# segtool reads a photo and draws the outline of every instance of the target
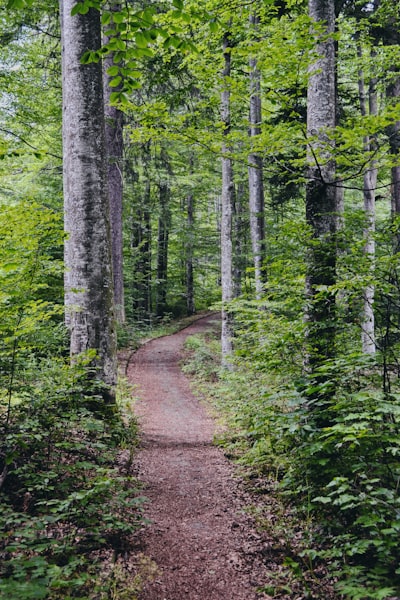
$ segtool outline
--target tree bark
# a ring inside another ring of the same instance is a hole
[[[248,158],[249,196],[250,226],[250,230],[254,268],[254,275],[256,294],[257,300],[261,299],[263,291],[263,284],[265,280],[263,269],[263,258],[265,238],[264,209],[263,166],[262,158],[257,152],[251,151]],[[249,133],[252,140],[257,138],[261,133],[262,108],[261,101],[261,74],[257,66],[257,60],[251,57],[249,61],[250,71],[250,109],[249,113],[250,127]],[[250,21],[250,25],[253,29],[257,28],[259,21],[257,16],[251,14]]]
[[[221,96],[221,116],[224,128],[224,140],[222,146],[222,182],[221,205],[221,276],[222,298],[222,331],[221,335],[222,367],[231,368],[230,357],[233,351],[233,318],[228,306],[229,302],[233,299],[233,273],[232,250],[232,217],[234,188],[233,169],[230,144],[226,139],[230,132],[230,92],[228,79],[231,73],[230,35],[226,33],[224,37],[223,46],[224,67],[222,73],[224,86]]]
[[[186,272],[186,307],[188,315],[193,315],[195,312],[194,287],[194,267],[193,263],[194,241],[194,199],[192,194],[188,194],[186,198],[187,222],[187,231],[186,254],[185,264]]]
[[[158,241],[157,264],[156,310],[157,316],[161,317],[165,314],[167,307],[167,291],[168,269],[168,249],[169,241],[170,215],[170,209],[169,205],[170,191],[169,185],[167,181],[161,181],[159,185],[159,192],[160,212],[158,222]]]
[[[245,193],[244,177],[243,181],[239,181],[233,195],[233,238],[234,246],[233,269],[233,279],[234,297],[237,298],[241,295],[246,267],[246,234],[245,207],[244,199]]]
[[[185,260],[185,274],[186,296],[186,309],[187,315],[193,315],[195,312],[194,281],[194,256],[195,234],[194,230],[195,220],[195,212],[194,197],[192,193],[190,193],[185,197],[186,221],[186,230],[184,254]],[[189,173],[192,177],[194,170],[194,156],[191,152],[189,162]]]
[[[97,353],[93,363],[95,367],[95,377],[105,400],[112,403],[115,398],[116,370],[116,344],[110,242],[109,210],[105,145],[102,68],[100,63],[80,64],[81,55],[88,49],[95,50],[101,46],[100,13],[93,8],[85,15],[70,16],[76,0],[61,0],[60,6],[62,33],[64,196],[66,241],[65,246],[65,304],[71,342],[70,349],[72,357],[92,349]]]
[[[306,194],[306,218],[312,233],[312,238],[308,252],[306,283],[307,305],[306,317],[307,325],[307,350],[305,362],[307,369],[313,372],[325,359],[334,357],[335,341],[335,295],[329,288],[336,282],[336,250],[337,198],[335,176],[335,165],[332,147],[333,142],[329,137],[329,129],[333,130],[336,122],[335,45],[332,36],[335,30],[335,11],[334,0],[309,0],[309,14],[312,20],[319,24],[325,24],[325,29],[317,43],[318,58],[310,68],[308,91],[307,126],[309,143]]]
[[[104,62],[105,135],[108,164],[108,187],[110,207],[110,215],[112,250],[112,261],[116,318],[119,323],[125,323],[124,290],[123,261],[123,141],[123,113],[114,106],[110,106],[110,94],[117,88],[110,88],[109,83],[112,78],[107,73],[107,69],[114,65],[114,52],[105,57]]]
[[[131,249],[133,260],[132,288],[131,291],[133,314],[133,319],[138,322],[150,323],[152,310],[151,277],[151,227],[150,208],[151,186],[149,176],[145,165],[145,179],[143,196],[141,197],[139,206],[135,207],[131,219]]]
[[[394,164],[391,169],[391,207],[393,217],[400,215],[400,165]],[[390,151],[395,163],[398,163],[398,159],[400,155],[400,121],[397,121],[388,128]],[[400,97],[400,75],[394,75],[392,82],[387,86],[386,95],[390,102],[397,101]],[[398,234],[396,239],[395,250],[397,253],[400,249],[400,234]]]
[[[372,275],[374,271],[375,253],[375,201],[377,178],[377,173],[376,162],[371,158],[363,177],[363,185],[364,207],[366,222],[364,229],[365,245],[363,249],[369,263],[369,270]],[[375,321],[374,308],[375,288],[373,284],[370,284],[365,287],[363,294],[363,309],[361,329],[361,333],[362,349],[365,354],[373,355],[376,351],[375,334]],[[359,75],[359,90],[360,108],[362,116],[373,115],[377,115],[378,109],[377,102],[376,79],[371,79],[368,89],[368,95],[366,91],[364,75],[361,69]],[[370,156],[374,149],[374,141],[370,136],[366,136],[363,141],[364,145],[364,151]],[[360,59],[362,56],[362,50],[359,45],[357,51]],[[371,59],[375,53],[371,51]]]

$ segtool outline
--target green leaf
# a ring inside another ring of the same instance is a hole
[[[139,48],[147,48],[148,44],[148,42],[147,38],[143,32],[136,32],[135,35],[135,39],[136,43]]]
[[[121,76],[117,76],[119,77],[116,77],[109,82],[109,86],[112,87],[118,87],[122,81],[122,77]]]
[[[117,31],[114,27],[113,29],[109,29],[104,32],[104,35],[109,38],[113,38],[112,37],[117,35],[118,32]]]
[[[123,61],[125,57],[125,53],[123,52],[117,51],[119,52],[115,52],[114,57],[114,61],[117,63],[119,63]]]
[[[110,102],[112,105],[119,104],[127,105],[129,102],[128,97],[122,92],[114,92],[110,94]]]
[[[332,503],[332,499],[330,497],[324,496],[319,496],[314,498],[313,498],[312,502],[314,503],[318,502],[323,504],[327,504]]]
[[[218,24],[215,19],[214,19],[209,22],[209,26],[210,30],[212,33],[216,33],[217,32],[219,28]]]
[[[9,0],[7,5],[7,9],[20,9],[24,8],[26,4],[25,0]]]
[[[183,9],[183,1],[181,0],[173,0],[172,5],[180,11]]]
[[[85,3],[79,2],[72,8],[71,12],[71,16],[75,16],[77,14],[81,14],[83,15],[88,13],[89,11],[89,6]]]
[[[169,13],[169,16],[173,19],[180,19],[182,15],[181,11],[177,10]]]
[[[120,12],[115,12],[117,13],[113,13],[113,19],[114,23],[119,24],[124,22],[126,16],[124,13]]]
[[[129,83],[129,88],[130,90],[139,89],[142,87],[140,82],[134,80],[130,80]]]
[[[147,8],[143,11],[143,15],[142,18],[148,25],[152,25],[154,21],[153,17],[154,11],[155,10],[151,8]]]
[[[102,25],[107,25],[110,23],[112,14],[110,13],[112,12],[103,12],[102,16],[101,17],[101,21]]]
[[[117,38],[116,42],[116,46],[119,51],[124,51],[126,48],[126,42],[123,40],[119,38]]]
[[[98,62],[99,58],[100,58],[97,52],[93,51],[87,51],[82,55],[80,63],[85,64],[90,64],[96,62]]]
[[[120,70],[119,66],[115,65],[114,65],[110,67],[106,71],[109,76],[113,77],[117,76]]]

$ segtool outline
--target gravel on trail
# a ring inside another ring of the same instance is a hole
[[[260,558],[259,537],[250,514],[246,509],[249,499],[231,464],[220,449],[213,445],[215,423],[203,406],[191,391],[189,382],[179,368],[184,342],[187,336],[206,331],[216,319],[216,315],[207,315],[178,333],[147,342],[130,358],[127,368],[128,379],[135,385],[135,394],[138,398],[135,408],[142,432],[141,446],[136,459],[136,474],[145,486],[144,493],[149,500],[144,514],[152,523],[141,531],[139,543],[143,554],[157,565],[155,577],[144,582],[141,600],[253,600],[270,597],[256,591],[263,583],[265,569]]]

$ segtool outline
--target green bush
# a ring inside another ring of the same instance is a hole
[[[128,471],[115,465],[121,442],[130,445],[135,444],[135,428],[123,422],[117,412],[108,422],[78,403],[72,382],[79,390],[80,375],[72,368],[64,367],[64,389],[60,384],[60,376],[55,380],[53,391],[47,383],[45,395],[39,395],[33,400],[23,401],[13,409],[12,416],[1,436],[0,451],[4,467],[7,471],[0,498],[0,594],[22,599],[84,597],[87,584],[99,577],[102,569],[101,550],[119,553],[125,548],[131,534],[142,524],[142,506],[144,501],[137,482]]]

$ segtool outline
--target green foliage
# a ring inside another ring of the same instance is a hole
[[[29,394],[30,386],[28,378],[22,374],[28,370],[28,363],[49,354],[59,346],[64,347],[62,328],[58,325],[63,310],[59,303],[62,297],[62,264],[56,257],[63,240],[59,215],[31,201],[25,201],[17,204],[8,204],[2,203],[0,223],[0,356],[1,371],[0,378],[1,417],[6,404],[6,419],[9,418],[11,405],[14,399],[20,398]]]
[[[98,393],[90,382],[91,355],[81,356],[72,367],[66,361],[66,337],[62,319],[62,264],[59,257],[63,239],[61,220],[59,214],[30,199],[18,202],[2,201],[0,224],[0,490],[0,595],[27,600],[38,598],[55,600],[76,597],[93,597],[107,556],[120,552],[140,523],[143,500],[129,470],[136,431],[136,423],[123,421],[118,411],[109,411],[106,421]],[[115,462],[122,446],[129,448],[125,469]]]
[[[337,389],[330,406],[323,400],[323,409],[327,425],[322,428],[316,426],[308,405],[308,397],[313,397],[313,411],[318,411],[319,400],[315,388],[322,392],[320,384],[312,381],[302,390],[302,400],[297,411],[290,415],[290,433],[297,448],[284,479],[285,488],[293,493],[302,494],[309,509],[324,526],[322,536],[329,535],[332,546],[321,553],[325,560],[332,559],[343,576],[350,576],[355,587],[354,575],[374,592],[370,597],[377,599],[385,582],[395,586],[400,584],[396,567],[400,558],[397,541],[400,526],[398,484],[400,473],[398,465],[399,443],[399,403],[396,395],[389,396],[376,389],[370,377],[376,366],[364,357],[350,356],[324,366],[324,386],[331,384]],[[363,597],[347,593],[347,598]]]
[[[125,167],[125,258],[128,326],[120,332],[120,345],[138,345],[140,336],[171,332],[171,318],[185,311],[187,258],[192,251],[197,308],[218,301],[220,159],[223,128],[219,112],[222,56],[221,39],[229,26],[232,42],[232,75],[227,82],[231,97],[231,142],[235,166],[235,249],[241,269],[241,295],[230,307],[236,319],[234,372],[219,372],[219,344],[209,336],[189,338],[187,372],[202,380],[202,391],[213,392],[216,408],[227,413],[231,429],[221,442],[254,476],[279,480],[286,498],[298,504],[311,523],[300,555],[290,555],[292,541],[282,525],[275,536],[286,541],[281,576],[266,592],[294,595],[295,582],[325,562],[341,596],[352,600],[399,595],[398,549],[399,519],[399,254],[394,250],[399,224],[389,218],[386,202],[377,202],[376,261],[363,254],[365,217],[361,209],[364,172],[373,159],[379,169],[378,194],[389,196],[390,167],[398,164],[398,153],[388,151],[389,135],[399,118],[399,102],[385,99],[386,88],[399,73],[398,3],[382,0],[374,13],[370,2],[344,3],[345,11],[338,21],[338,126],[326,136],[345,187],[346,210],[337,239],[338,255],[337,282],[330,288],[317,290],[322,302],[326,293],[336,295],[335,354],[311,372],[304,359],[307,336],[304,287],[307,253],[312,244],[303,217],[302,192],[307,149],[306,88],[316,49],[303,2],[264,2],[258,9],[259,31],[247,25],[255,4],[230,6],[177,0],[147,7],[118,2],[112,11],[100,0],[77,1],[72,14],[85,15],[91,8],[100,9],[107,44],[99,52],[89,48],[82,62],[95,62],[111,51],[115,62],[109,69],[113,103],[124,109],[127,143]],[[70,370],[59,356],[65,353],[65,332],[60,322],[62,233],[59,218],[42,205],[56,207],[60,199],[59,148],[58,31],[49,15],[55,11],[34,9],[30,0],[7,0],[7,9],[19,9],[20,18],[2,20],[1,191],[3,219],[0,224],[0,416],[5,430],[1,447],[5,477],[2,543],[6,568],[0,593],[20,598],[64,598],[87,592],[90,578],[97,579],[99,553],[115,547],[136,525],[135,508],[119,474],[113,471],[114,447],[127,433],[116,417],[110,427],[100,420],[101,401],[87,380],[89,355]],[[255,302],[247,219],[239,210],[247,204],[246,174],[250,149],[264,158],[267,210],[264,298]],[[360,330],[364,289],[374,285],[377,353],[373,361],[360,356]],[[261,72],[263,115],[259,135],[248,138],[249,59],[254,57]],[[156,267],[161,186],[168,187],[168,274],[159,279]],[[366,88],[377,85],[380,114],[360,115],[358,82],[362,71]],[[116,571],[103,596],[122,594],[127,573]],[[160,323],[154,316],[158,290],[165,285],[167,296]],[[185,198],[193,196],[195,226],[188,227]],[[31,25],[49,33],[55,47],[31,29]],[[99,526],[100,505],[108,505],[105,523]],[[366,153],[366,137],[374,138],[374,147]]]
[[[130,536],[142,522],[141,511],[143,500],[138,491],[138,485],[129,472],[129,462],[123,467],[116,467],[116,457],[122,443],[131,446],[135,441],[135,427],[123,424],[118,413],[106,423],[84,407],[81,394],[90,395],[85,369],[80,366],[69,367],[51,364],[38,373],[39,388],[34,399],[23,401],[12,410],[12,418],[2,432],[0,451],[6,478],[0,499],[1,517],[0,553],[1,557],[0,594],[26,599],[41,598],[58,599],[75,596],[79,589],[79,596],[86,597],[101,574],[103,556],[99,550],[121,552]]]
[[[9,9],[21,9],[31,5],[33,1],[34,0],[8,0],[7,7]]]
[[[160,11],[160,7],[147,6],[136,11],[122,2],[115,2],[111,10],[103,0],[81,0],[75,4],[71,12],[71,16],[87,14],[92,7],[101,11],[101,21],[107,40],[101,49],[97,50],[89,49],[84,53],[81,60],[83,64],[87,64],[99,61],[107,54],[112,54],[114,65],[108,69],[108,73],[112,78],[109,83],[110,87],[117,88],[110,96],[110,102],[124,110],[129,109],[132,105],[130,96],[133,91],[141,87],[140,77],[143,71],[143,62],[154,56],[158,45],[165,49],[172,47],[182,53],[195,52],[196,49],[189,36],[184,35],[180,22],[187,23],[193,22],[193,18],[198,18],[194,13],[190,14],[184,11],[183,1],[177,0],[172,1],[172,6],[168,3]]]
[[[307,229],[285,218],[279,223],[271,222],[267,261],[268,280],[263,298],[259,301],[243,297],[231,303],[236,323],[234,372],[220,372],[217,367],[219,350],[213,341],[196,336],[187,340],[189,355],[185,370],[200,380],[200,389],[226,417],[230,427],[220,441],[228,454],[235,457],[262,483],[267,478],[278,480],[284,500],[298,507],[303,513],[309,537],[290,567],[290,579],[299,580],[324,565],[328,570],[327,576],[337,581],[336,592],[348,600],[388,598],[398,595],[400,588],[399,561],[400,502],[399,489],[400,390],[398,383],[398,286],[397,275],[399,255],[393,252],[393,226],[387,226],[387,213],[380,208],[376,238],[379,244],[374,274],[363,252],[363,215],[357,210],[349,211],[338,241],[340,248],[337,287],[337,345],[335,358],[324,361],[310,373],[303,366],[305,327],[300,307],[304,306],[304,259],[307,241]],[[362,355],[360,349],[360,321],[362,290],[372,282],[376,290],[377,337],[380,350],[372,357]],[[275,593],[284,593],[278,581]]]

